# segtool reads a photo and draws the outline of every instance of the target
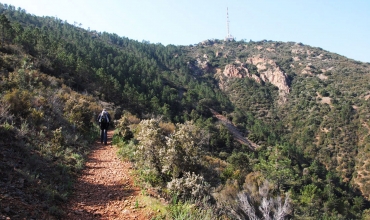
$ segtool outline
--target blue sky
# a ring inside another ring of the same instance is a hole
[[[370,62],[370,0],[234,0],[107,0],[103,1],[95,0],[0,0],[1,3],[23,8],[29,13],[39,16],[55,16],[72,24],[76,22],[84,28],[104,32],[115,33],[121,36],[140,41],[144,40],[154,43],[181,45],[196,44],[207,39],[222,39],[227,35],[226,20],[226,7],[229,11],[230,32],[238,41],[243,39],[257,41],[265,39],[269,40],[286,42],[291,41],[321,48],[363,62]]]

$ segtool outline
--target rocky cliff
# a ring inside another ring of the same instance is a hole
[[[290,90],[290,88],[288,84],[288,80],[286,75],[273,60],[265,58],[261,56],[254,56],[247,59],[247,61],[239,66],[235,64],[230,64],[226,65],[222,75],[228,78],[242,78],[247,77],[253,79],[260,84],[262,82],[267,83],[271,83],[279,89],[279,94],[281,98],[285,99]],[[259,76],[250,73],[249,69],[243,64],[248,64],[256,66]],[[224,86],[224,80],[220,80],[220,87],[223,88]]]

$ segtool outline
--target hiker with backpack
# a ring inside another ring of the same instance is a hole
[[[100,124],[101,133],[100,131],[101,137],[101,143],[105,142],[104,143],[106,146],[107,142],[107,131],[109,127],[109,124],[111,120],[111,118],[109,114],[106,110],[107,109],[103,109],[103,111],[99,114],[98,118],[99,126]]]

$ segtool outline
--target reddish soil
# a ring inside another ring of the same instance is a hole
[[[65,219],[71,220],[76,219],[81,219],[85,220],[90,219],[138,219],[136,220],[151,219],[145,211],[137,206],[137,197],[141,189],[133,185],[133,179],[130,175],[131,164],[128,162],[124,162],[117,157],[117,148],[111,145],[111,138],[114,131],[108,131],[108,145],[103,145],[96,141],[94,148],[88,157],[85,168],[75,185],[74,194],[64,210],[67,214]]]

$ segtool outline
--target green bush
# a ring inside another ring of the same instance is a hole
[[[23,90],[15,89],[11,91],[4,95],[3,99],[5,102],[10,104],[10,109],[9,107],[10,112],[16,116],[20,117],[25,118],[29,115],[30,111],[32,96],[29,91]]]

